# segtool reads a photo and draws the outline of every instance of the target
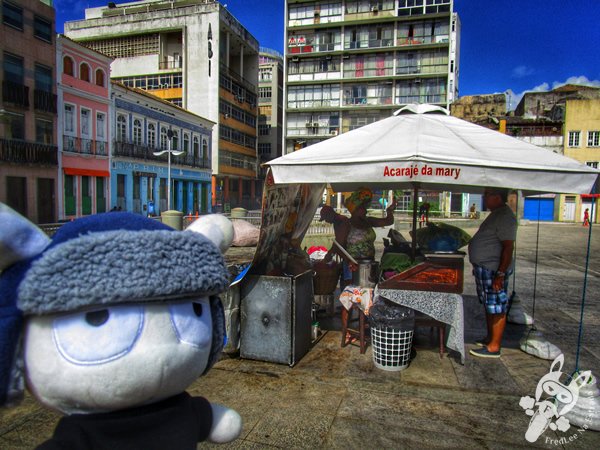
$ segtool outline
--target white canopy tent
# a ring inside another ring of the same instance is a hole
[[[395,112],[393,116],[348,132],[265,163],[271,170],[265,186],[298,185],[307,193],[304,212],[311,217],[317,207],[318,193],[328,182],[337,193],[351,191],[363,186],[385,189],[412,189],[416,198],[419,189],[461,192],[482,192],[485,187],[507,188],[521,191],[525,195],[549,193],[589,194],[596,192],[600,171],[572,159],[503,134],[451,116],[445,108],[429,105],[409,105]],[[310,221],[299,219],[292,236],[301,240]],[[256,253],[264,257],[269,254],[268,244],[277,239],[272,239],[262,246],[266,249]],[[413,229],[416,229],[416,201],[414,201]],[[268,210],[270,203],[264,202],[263,208]],[[415,253],[415,241],[413,237],[413,258]],[[582,299],[582,317],[584,304]]]
[[[310,184],[329,183],[335,191],[350,191],[364,185],[375,188],[394,189],[426,187],[431,190],[477,192],[486,187],[501,187],[522,190],[525,195],[546,192],[556,193],[589,194],[592,190],[600,172],[577,161],[503,134],[451,116],[445,108],[429,105],[409,105],[395,112],[393,116],[348,132],[268,162],[275,184]]]

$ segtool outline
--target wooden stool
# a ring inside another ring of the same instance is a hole
[[[445,323],[436,320],[422,313],[416,312],[415,319],[415,327],[424,327],[437,328],[439,337],[439,350],[440,358],[443,358],[445,351]]]
[[[369,338],[367,337],[368,321],[362,310],[354,303],[348,311],[344,306],[341,310],[341,324],[342,338],[341,347],[344,347],[352,343],[358,339],[360,347],[360,353],[363,354],[366,352],[367,342]],[[350,322],[358,320],[358,329],[349,328]],[[358,312],[358,317],[354,319],[352,317],[354,311]]]

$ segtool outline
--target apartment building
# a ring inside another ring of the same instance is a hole
[[[285,71],[286,75],[285,136],[285,153],[287,153],[389,116],[403,105],[410,103],[428,103],[448,107],[457,96],[458,90],[460,21],[457,14],[453,12],[453,0],[327,0],[307,1],[287,0],[285,11]]]
[[[57,179],[56,113],[55,39],[54,34],[55,13],[51,0],[2,0],[2,23],[0,27],[0,49],[2,60],[2,70],[0,74],[2,93],[0,100],[0,201],[10,206],[24,216],[36,223],[47,223],[56,221],[57,208],[56,201]]]
[[[256,203],[256,186],[261,183],[257,176],[257,111],[258,42],[222,4],[213,0],[146,0],[135,2],[117,4],[110,2],[106,6],[85,9],[85,19],[66,23],[65,35],[113,58],[111,77],[127,86],[145,90],[216,124],[212,139],[212,173],[211,202],[217,212],[238,206],[249,207]]]
[[[519,139],[578,160],[594,167],[600,159],[594,146],[594,131],[599,130],[598,121],[598,111],[594,105],[600,100],[600,88],[589,86],[567,84],[548,91],[525,93],[516,108],[513,115],[506,118],[506,133]],[[532,220],[577,222],[582,219],[585,210],[584,203],[588,206],[593,197],[551,194],[524,198],[523,217]],[[591,132],[592,140],[588,142],[588,132]]]
[[[60,220],[68,220],[86,215],[106,212],[110,198],[109,181],[110,174],[109,159],[111,144],[109,137],[111,112],[110,65],[112,59],[86,47],[62,35],[57,35],[56,40],[56,64],[59,82],[57,87],[58,103],[58,120],[57,124],[58,146],[58,216]]]
[[[170,209],[179,211],[186,215],[211,212],[211,162],[212,130],[214,123],[138,88],[130,88],[118,82],[111,82],[114,101],[114,140],[111,161],[111,205],[121,210],[147,215],[157,215]],[[171,190],[168,183],[170,179]]]
[[[259,113],[258,120],[258,145],[259,165],[282,155],[283,121],[283,55],[273,49],[261,48],[259,55],[259,70],[258,79],[259,83],[258,102]],[[267,170],[259,167],[260,178],[264,179]]]
[[[568,99],[565,103],[564,136],[564,151],[565,155],[595,168],[600,169],[600,99]],[[598,224],[599,193],[588,195],[560,195],[560,221],[582,222],[584,213],[587,208],[592,221]]]
[[[592,86],[565,84],[549,91],[544,91],[528,92],[524,94],[515,110],[515,115],[526,118],[553,120],[561,121],[564,119],[565,101],[572,99],[595,99],[600,98],[600,88]]]

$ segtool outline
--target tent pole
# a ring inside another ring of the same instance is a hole
[[[594,221],[594,206],[596,202],[596,198],[592,197],[589,225],[587,246],[585,267],[584,274],[584,279],[582,291],[582,298],[580,312],[580,318],[576,354],[575,369],[575,373],[579,372],[579,367],[580,351],[583,339],[583,326],[586,295],[591,249],[592,229],[592,225]],[[591,192],[594,193],[595,189]]]
[[[416,244],[417,222],[417,211],[418,195],[419,185],[414,183],[413,200],[413,213],[412,228],[413,232],[412,235],[411,258],[413,262],[416,258]]]

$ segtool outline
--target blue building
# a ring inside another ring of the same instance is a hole
[[[114,117],[112,122],[114,142],[111,158],[111,207],[147,215],[157,215],[169,209],[168,192],[169,166],[171,183],[170,194],[170,209],[180,211],[185,215],[211,212],[211,147],[213,122],[139,89],[127,87],[113,81]]]

